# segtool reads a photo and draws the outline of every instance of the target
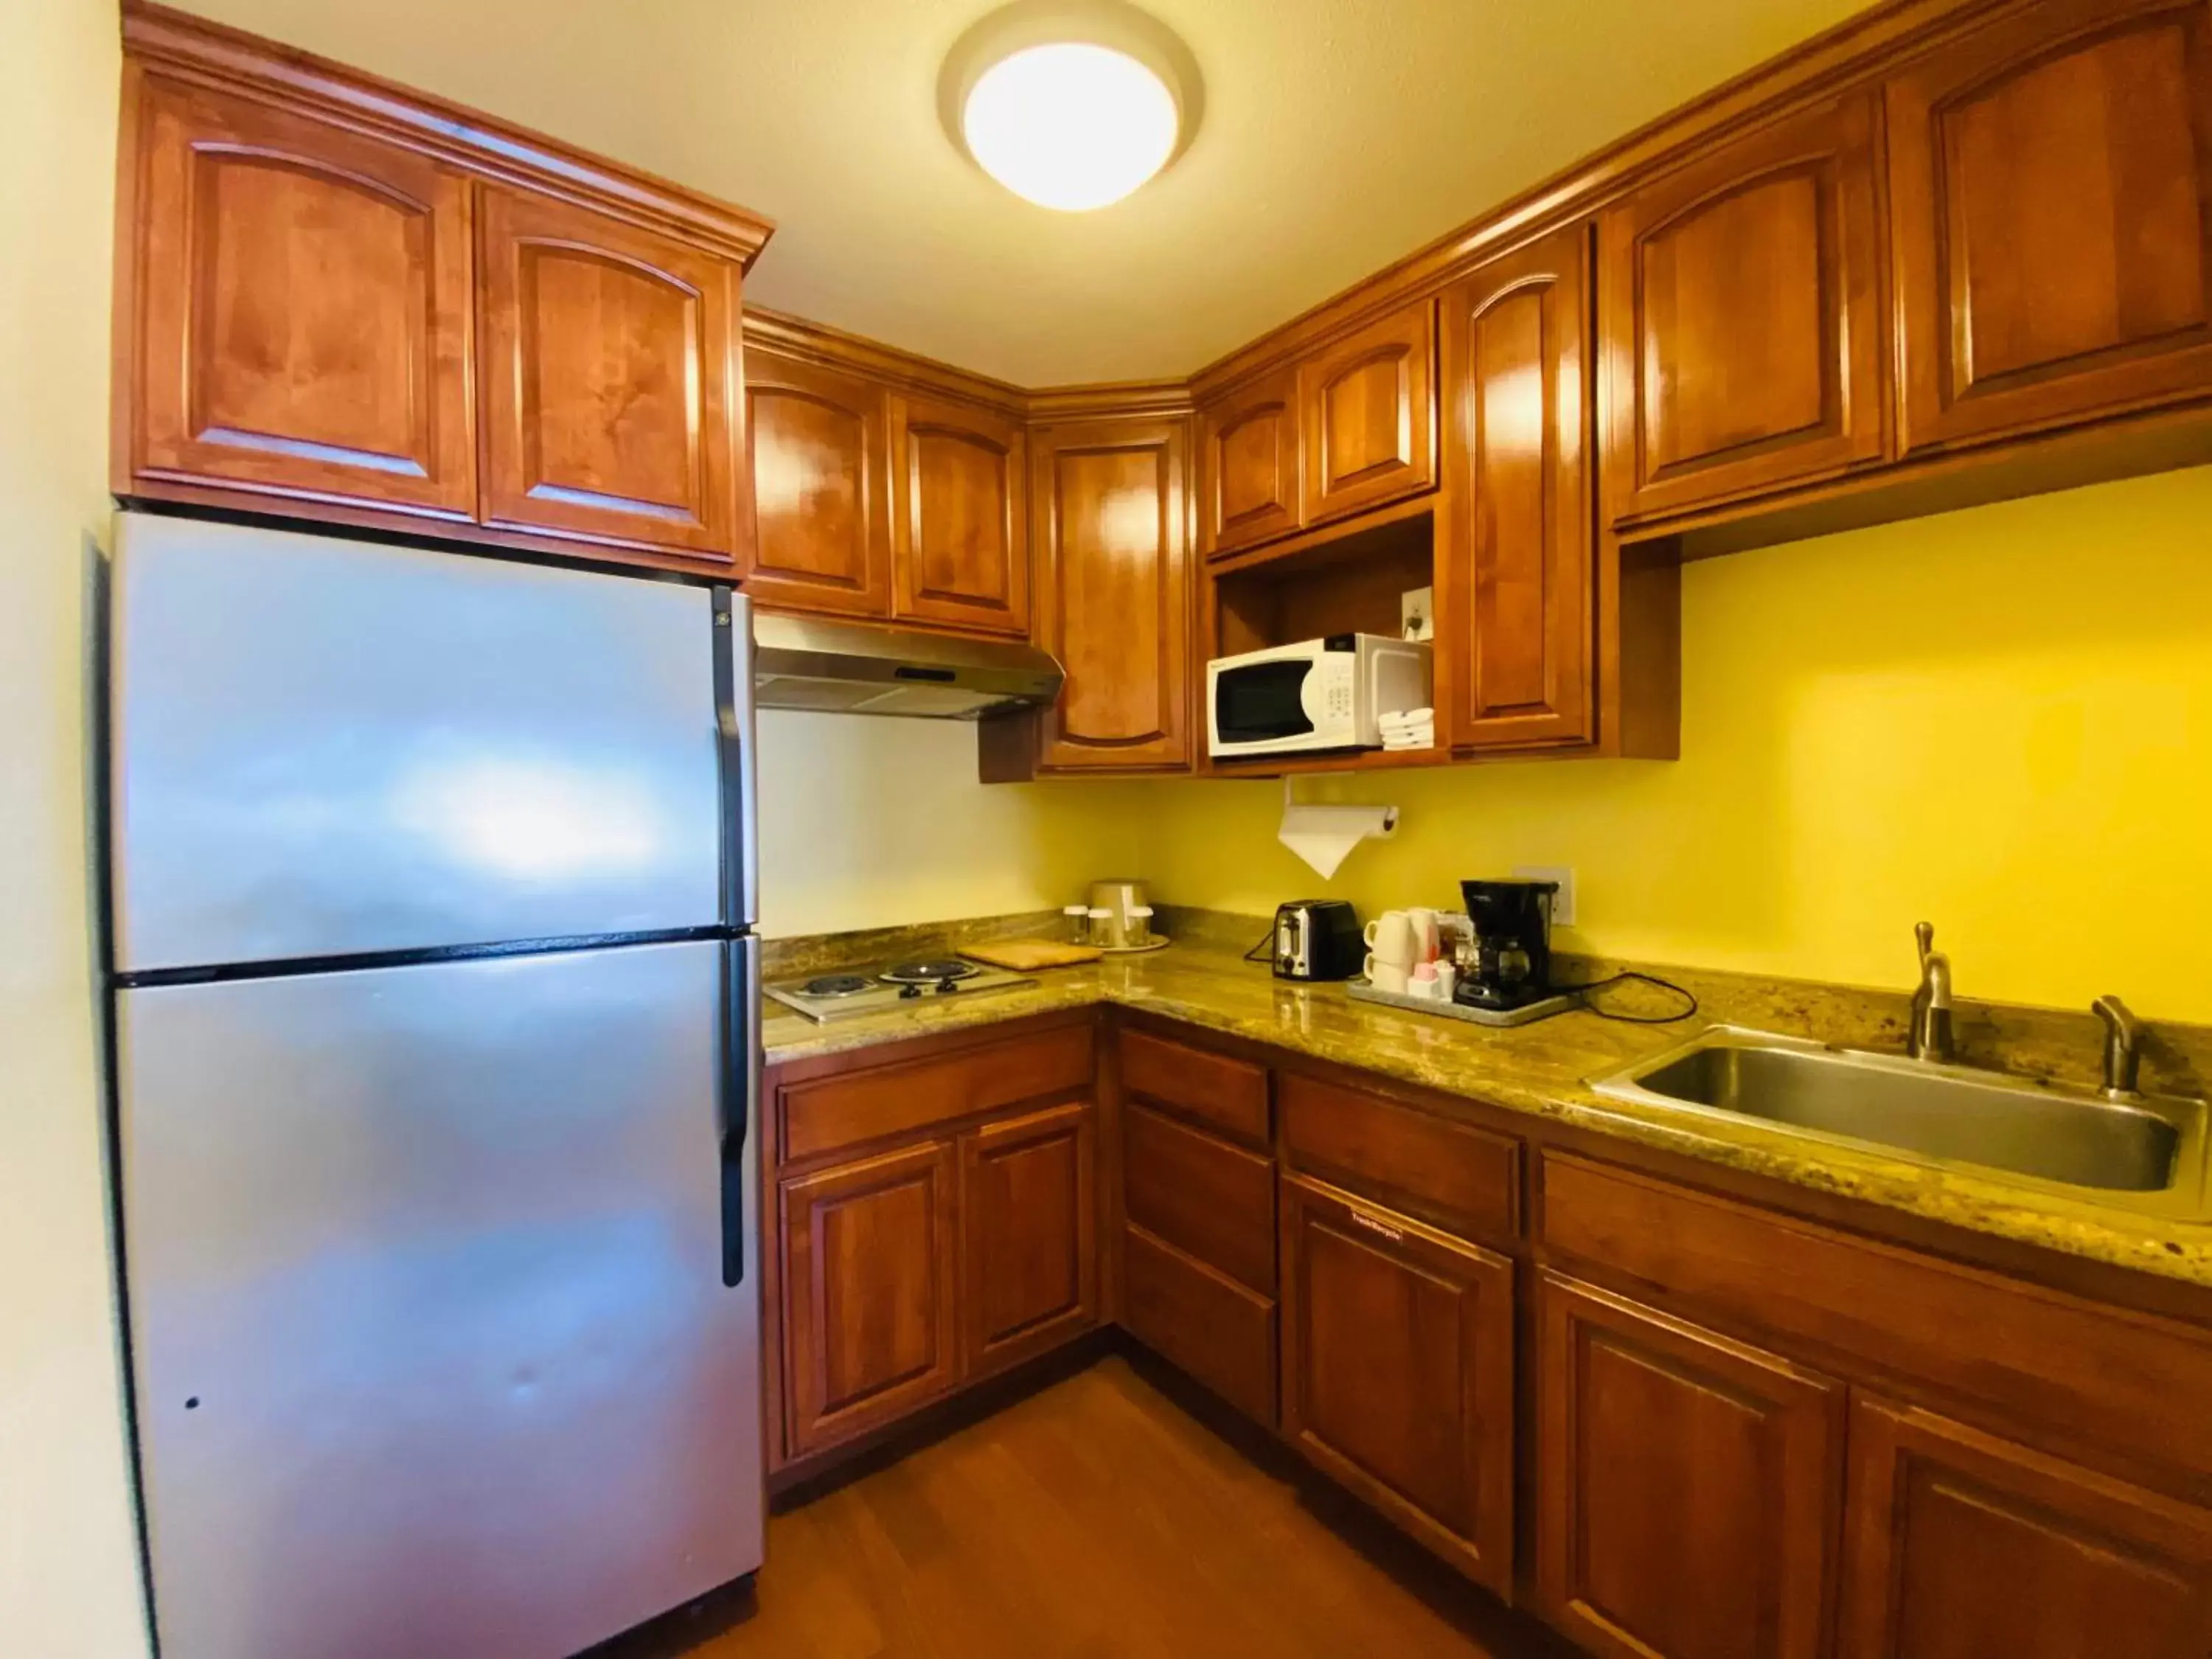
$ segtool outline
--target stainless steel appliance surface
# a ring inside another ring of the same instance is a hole
[[[1355,909],[1348,902],[1334,900],[1291,901],[1278,907],[1273,944],[1273,968],[1275,977],[1304,981],[1343,981],[1360,973],[1365,946]]]
[[[2057,1190],[2094,1190],[2100,1202],[2191,1217],[2203,1214],[2208,1173],[2207,1106],[2203,1101],[2138,1096],[2126,1101],[1960,1065],[1833,1048],[1814,1041],[1717,1025],[1675,1048],[1592,1082],[1599,1094],[1689,1113],[1758,1120],[1811,1139],[1878,1147],[1934,1164],[1966,1165]]]
[[[765,987],[767,996],[818,1023],[919,1005],[926,999],[977,995],[1035,986],[1036,979],[959,958],[946,957],[917,960],[776,981]]]
[[[119,520],[112,599],[108,751],[117,1136],[131,1364],[155,1624],[165,1659],[562,1659],[760,1566],[763,1529],[753,1122],[760,1068],[748,603],[728,591],[128,513]]]
[[[1024,641],[963,639],[871,623],[769,614],[757,618],[756,700],[760,708],[971,720],[1027,707],[1048,707],[1059,694],[1065,676],[1050,653]]]

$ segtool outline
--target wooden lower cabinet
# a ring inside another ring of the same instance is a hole
[[[1852,1412],[1849,1539],[1839,1659],[2073,1659],[2096,1654],[2140,1659],[2200,1659],[2212,1650],[2212,1511],[2181,1504],[1921,1410],[1861,1396]]]
[[[1536,1583],[1547,1617],[1593,1654],[1620,1659],[1818,1659],[1827,1651],[1845,1422],[1845,1387],[1797,1364],[1598,1289],[1546,1272],[1537,1291]]]
[[[1121,1322],[1132,1336],[1247,1415],[1271,1427],[1276,1424],[1276,1303],[1133,1223],[1125,1228],[1122,1243]]]
[[[1001,1370],[1048,1350],[1096,1324],[1098,1305],[1096,1147],[1096,1109],[1081,1100],[982,1127],[961,1137],[961,1285],[963,1370],[969,1376]]]
[[[1283,1306],[1282,1431],[1302,1454],[1477,1581],[1502,1595],[1511,1594],[1514,1529],[1514,1267],[1509,1260],[1308,1179],[1286,1176],[1281,1188]]]
[[[2198,1323],[2117,1308],[1588,1156],[1343,1079],[1109,1020],[1105,1098],[1093,1098],[1095,1024],[1054,1015],[1025,1030],[796,1062],[770,1076],[780,1249],[767,1264],[786,1480],[973,1381],[1000,1373],[1095,1329],[1104,1305],[1102,1234],[1117,1251],[1113,1316],[1133,1338],[1245,1413],[1475,1583],[1533,1608],[1595,1659],[2212,1659],[2212,1455],[2193,1426],[2212,1385],[2212,1336]],[[1950,1401],[1957,1419],[1904,1398]]]
[[[955,1325],[957,1143],[947,1138],[787,1179],[779,1193],[783,1244],[783,1314],[788,1450],[794,1455],[817,1450],[903,1415],[951,1388],[959,1370]]]

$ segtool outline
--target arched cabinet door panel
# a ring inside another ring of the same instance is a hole
[[[1081,1099],[972,1130],[960,1138],[961,1321],[963,1377],[987,1376],[1042,1354],[1097,1325],[1098,1312],[1097,1171],[1097,1107]]]
[[[1600,327],[1603,354],[1607,510],[1616,524],[1679,514],[1838,475],[1885,458],[1885,416],[1875,105],[1872,95],[1856,95],[1807,111],[1715,150],[1643,187],[1600,218]]]
[[[960,1375],[957,1323],[957,1143],[947,1138],[784,1179],[777,1192],[782,1253],[785,1383],[791,1454],[811,1453],[904,1415],[951,1388]]]
[[[747,351],[744,366],[747,446],[750,464],[740,478],[750,484],[752,525],[744,573],[747,592],[762,604],[854,616],[888,617],[892,607],[887,396],[881,386],[856,376],[755,349]]]
[[[1850,1526],[1838,1659],[1971,1659],[1998,1652],[2011,1659],[2069,1659],[2100,1653],[2139,1659],[2197,1659],[2212,1648],[2212,1514],[1919,1409],[1863,1397],[1856,1400],[1850,1429]]]
[[[2212,392],[2212,8],[2199,0],[2057,0],[1967,35],[1905,70],[1886,88],[1893,248],[1903,339],[1903,443],[1908,453],[1961,445]]]
[[[893,538],[896,616],[987,632],[1026,636],[1030,629],[1030,568],[1024,493],[1025,440],[1018,422],[981,406],[912,396],[893,399]]]
[[[1304,524],[1314,525],[1426,491],[1436,483],[1433,365],[1433,302],[1425,300],[1365,327],[1299,363],[1299,400],[1304,419]]]
[[[1440,521],[1438,628],[1462,647],[1449,740],[1458,748],[1502,750],[1580,744],[1595,736],[1594,483],[1589,466],[1589,227],[1578,224],[1489,263],[1444,296],[1443,341],[1448,492]]]
[[[464,520],[474,512],[476,439],[471,382],[471,198],[466,176],[426,156],[259,104],[149,78],[137,113],[134,409],[126,468],[134,480],[214,486]]]
[[[1514,1485],[1515,1271],[1510,1260],[1304,1176],[1283,1176],[1279,1192],[1282,1289],[1281,1424],[1284,1434],[1309,1461],[1371,1504],[1474,1581],[1506,1595],[1513,1584]]]
[[[1043,428],[1032,434],[1032,495],[1038,569],[1037,642],[1058,659],[1067,678],[1059,699],[1045,714],[1041,762],[1046,768],[1095,769],[1176,769],[1189,762],[1191,592],[1186,539],[1186,423],[1171,420],[1086,422]]]
[[[570,204],[485,185],[479,203],[485,428],[483,520],[497,527],[731,558],[736,555],[737,494],[734,435],[738,274],[733,264]]]
[[[1299,441],[1296,370],[1285,368],[1237,390],[1201,413],[1200,539],[1206,556],[1225,555],[1294,531],[1301,525]]]
[[[1789,1359],[1597,1288],[1546,1271],[1537,1285],[1536,1583],[1548,1618],[1588,1652],[1608,1659],[1825,1659],[1836,1579],[1833,1540],[1841,1520],[1845,1387]]]

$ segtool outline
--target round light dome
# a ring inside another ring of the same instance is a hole
[[[1186,47],[1154,19],[1119,0],[1023,0],[983,19],[963,38],[947,61],[939,94],[947,130],[985,172],[1012,191],[1042,206],[1064,211],[1087,211],[1121,200],[1159,172],[1187,141],[1195,119],[1197,77]]]
[[[1125,198],[1155,174],[1175,150],[1179,123],[1175,100],[1161,77],[1134,58],[1106,46],[1078,41],[1034,46],[1003,59],[984,72],[967,96],[962,126],[970,152],[985,171],[1018,195],[1047,208],[1073,211],[1097,209]]]

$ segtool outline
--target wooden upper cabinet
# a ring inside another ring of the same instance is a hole
[[[1098,1314],[1096,1109],[1085,1100],[984,1127],[962,1138],[961,1233],[963,1375],[971,1376],[1006,1368],[1048,1350],[1094,1326]]]
[[[483,520],[496,527],[731,557],[736,550],[737,266],[688,246],[565,202],[486,185],[479,205],[485,413]]]
[[[1589,228],[1580,224],[1490,263],[1443,297],[1443,344],[1448,512],[1443,515],[1438,624],[1463,643],[1447,736],[1455,748],[1506,749],[1585,744],[1595,737],[1594,481],[1589,465]]]
[[[1303,521],[1299,472],[1300,436],[1295,368],[1285,368],[1230,393],[1201,412],[1201,437],[1200,534],[1201,547],[1208,556],[1232,552],[1296,530]]]
[[[891,609],[890,462],[885,390],[862,376],[781,356],[753,346],[744,357],[745,427],[750,464],[740,481],[748,483],[754,526],[742,573],[747,592],[764,605],[864,617],[888,617]]]
[[[2129,1659],[2199,1659],[2212,1649],[2212,1514],[1915,1409],[1863,1398],[1856,1402],[1850,1431],[1850,1524],[1838,1659],[2077,1659],[2085,1655],[2127,1655]]]
[[[1187,549],[1187,428],[1184,421],[1101,421],[1048,428],[1031,434],[1032,502],[1038,584],[1036,641],[1058,659],[1067,678],[1059,700],[1044,715],[1041,762],[1048,769],[1180,769],[1190,761],[1190,575]]]
[[[1600,219],[1600,328],[1603,350],[1606,509],[1617,524],[1688,512],[1832,476],[1884,459],[1885,415],[1875,103],[1869,94],[1812,108],[1699,156],[1610,208]]]
[[[115,388],[132,406],[118,489],[155,479],[466,520],[476,509],[476,439],[471,380],[471,181],[434,159],[259,103],[143,77],[131,187],[137,216],[128,384]]]
[[[1303,1177],[1285,1177],[1281,1188],[1283,1313],[1281,1413],[1283,1431],[1315,1465],[1364,1497],[1477,1582],[1510,1595],[1514,1531],[1514,1270],[1510,1261]]]
[[[1299,362],[1297,389],[1304,429],[1303,523],[1311,526],[1423,492],[1436,483],[1433,362],[1433,301],[1425,300],[1364,327]]]
[[[813,1451],[896,1419],[951,1388],[958,1376],[955,1143],[948,1139],[785,1180],[780,1187],[786,1400],[791,1455]]]
[[[1907,453],[1997,437],[2212,392],[2212,9],[2201,0],[2052,0],[1961,38],[1905,70],[1887,86],[1893,244],[1903,336],[1902,440]]]
[[[985,632],[1026,635],[1030,629],[1030,570],[1024,506],[1024,436],[1018,422],[977,405],[905,395],[893,399],[893,538],[896,616]]]
[[[1606,1659],[1820,1659],[1826,1651],[1834,1578],[1832,1541],[1840,1520],[1845,1389],[1790,1361],[1547,1272],[1538,1286],[1536,1582],[1549,1615],[1577,1644]]]

